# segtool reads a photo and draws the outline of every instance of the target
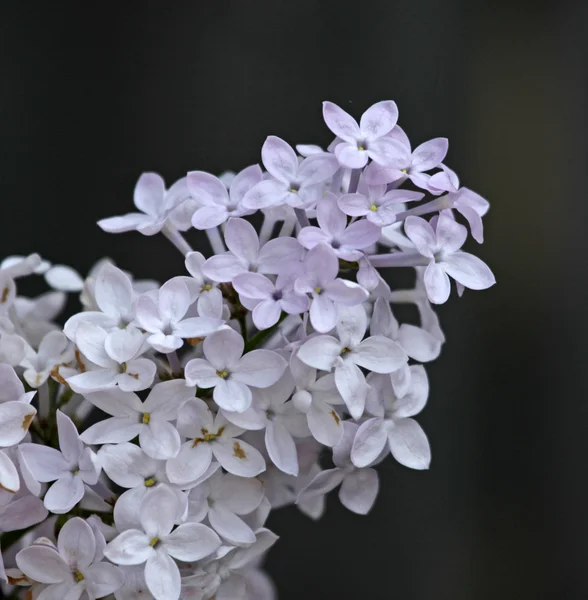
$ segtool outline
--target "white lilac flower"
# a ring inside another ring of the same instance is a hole
[[[365,467],[377,459],[388,443],[390,451],[397,461],[410,468],[422,470],[429,467],[431,456],[428,439],[419,424],[411,417],[419,413],[425,405],[428,397],[429,385],[425,370],[421,365],[412,365],[411,370],[411,385],[409,391],[399,398],[395,395],[389,376],[372,373],[368,379],[371,387],[367,410],[374,416],[363,422],[356,433],[351,452],[351,460],[356,467]]]
[[[259,183],[249,190],[243,199],[243,205],[253,211],[259,209],[286,204],[296,208],[306,208],[318,201],[323,190],[323,182],[331,178],[339,168],[338,160],[329,153],[316,153],[299,162],[297,155],[290,145],[280,138],[275,136],[268,136],[262,148],[262,161],[265,167],[272,177]]]
[[[141,356],[146,349],[145,336],[140,330],[134,327],[119,329],[110,332],[97,325],[80,321],[75,330],[76,343],[82,354],[91,362],[90,366],[84,362],[80,372],[67,377],[67,382],[74,391],[80,393],[87,393],[117,387],[124,391],[138,391],[148,388],[153,382],[156,371],[156,367],[153,361]]]
[[[145,581],[149,590],[156,600],[176,600],[180,598],[181,579],[179,569],[174,559],[187,562],[200,560],[213,553],[221,544],[221,540],[213,530],[201,523],[186,523],[174,528],[179,510],[176,496],[166,485],[160,485],[152,490],[144,499],[141,504],[139,516],[140,527],[136,529],[126,529],[107,545],[104,554],[110,561],[118,565],[145,565],[144,570]]]
[[[127,442],[138,436],[141,448],[154,459],[167,459],[176,456],[179,451],[181,441],[178,432],[171,422],[176,420],[183,404],[194,397],[194,388],[187,387],[183,378],[156,384],[152,389],[144,402],[135,394],[115,388],[98,392],[87,394],[86,399],[106,413],[113,416],[93,425],[83,432],[81,439],[89,445]]]
[[[22,383],[10,365],[0,364],[0,447],[8,447],[19,443],[25,436],[37,412],[35,408],[30,404],[36,392],[26,392]]]
[[[198,317],[184,318],[192,302],[190,293],[182,278],[176,278],[168,281],[160,288],[155,298],[148,294],[140,295],[136,305],[136,317],[140,326],[151,335],[147,338],[147,342],[157,351],[165,353],[174,352],[182,346],[185,338],[203,338],[217,330],[224,324],[221,319],[202,316]]]
[[[358,514],[365,515],[371,510],[378,494],[379,488],[379,478],[376,470],[370,466],[356,467],[352,462],[350,458],[353,443],[358,430],[358,424],[346,421],[343,436],[340,442],[333,450],[333,461],[336,467],[319,472],[300,493],[298,502],[304,498],[322,497],[339,486],[339,498],[342,504],[349,510]]]
[[[279,381],[270,387],[263,389],[255,390],[251,407],[243,412],[231,412],[223,410],[224,416],[235,425],[246,430],[264,430],[264,443],[271,461],[282,471],[291,475],[297,475],[299,470],[297,451],[294,437],[307,437],[309,433],[304,415],[300,414],[294,404],[289,401],[294,391],[294,380],[290,372],[286,371]]]
[[[495,279],[489,268],[485,263],[475,256],[460,250],[467,237],[467,229],[446,215],[440,214],[435,229],[422,218],[413,216],[407,218],[405,224],[405,232],[414,244],[419,253],[430,261],[424,275],[424,280],[430,302],[438,304],[444,303],[450,295],[450,284],[449,275],[466,288],[477,290],[486,289],[494,285]]]
[[[367,317],[363,306],[340,308],[340,314],[336,329],[338,337],[322,335],[310,338],[299,348],[298,357],[308,366],[327,371],[334,369],[334,378],[336,386],[353,418],[360,418],[364,410],[368,389],[361,367],[377,373],[391,373],[401,368],[406,364],[408,357],[398,344],[389,339],[379,335],[369,337],[363,340],[367,327]]]
[[[260,504],[264,496],[263,485],[259,479],[239,477],[228,473],[223,474],[217,471],[214,475],[191,490],[188,496],[188,522],[201,522],[206,519],[212,528],[228,543],[238,546],[249,545],[256,541],[255,532],[238,516],[251,514]]]
[[[304,249],[295,238],[287,237],[282,237],[271,240],[261,246],[259,238],[253,226],[244,219],[232,218],[227,223],[224,234],[224,239],[229,252],[216,255],[206,260],[202,267],[203,274],[210,279],[217,282],[231,282],[236,275],[250,271],[266,274],[277,274],[299,263],[304,254]]]
[[[205,276],[202,269],[206,258],[199,252],[191,252],[186,256],[185,265],[192,278],[187,280],[186,282],[191,292],[195,294],[196,298],[196,307],[199,315],[206,317],[221,318],[223,311],[223,298],[217,282]]]
[[[66,364],[72,360],[74,356],[74,350],[71,344],[65,335],[59,331],[51,331],[41,340],[37,352],[29,346],[23,359],[19,365],[25,368],[23,376],[27,383],[33,388],[37,388],[47,381],[52,370],[57,366],[61,364]]]
[[[198,479],[209,469],[213,458],[228,472],[241,477],[254,477],[265,470],[265,460],[257,449],[238,438],[244,430],[232,424],[219,412],[215,417],[206,404],[201,399],[193,399],[184,405],[180,411],[177,422],[178,431],[185,438],[189,438],[182,446],[178,455],[167,462],[166,471],[170,481],[178,485],[188,484]]]
[[[360,304],[368,299],[368,293],[364,288],[353,282],[337,277],[339,270],[339,263],[334,251],[329,245],[322,242],[310,249],[304,261],[304,268],[301,275],[295,280],[295,289],[300,293],[310,294],[312,298],[309,311],[310,321],[314,329],[320,333],[326,333],[332,330],[337,323],[338,311],[339,306],[352,306]]]
[[[368,248],[377,242],[381,234],[380,227],[365,219],[348,224],[346,214],[339,208],[337,198],[334,194],[329,192],[323,196],[317,206],[317,218],[319,227],[311,226],[304,227],[298,234],[298,240],[306,249],[311,249],[320,243],[328,244],[334,251],[338,258],[348,261],[356,261],[363,256],[362,250]]]
[[[60,411],[57,411],[57,421],[60,451],[50,447],[32,443],[23,443],[20,447],[20,451],[25,462],[33,477],[39,482],[55,482],[49,488],[44,498],[45,507],[51,512],[58,514],[63,514],[68,512],[84,497],[85,485],[93,485],[97,483],[100,470],[94,452],[82,442],[75,426],[69,417]]]
[[[56,547],[45,543],[34,544],[20,551],[16,556],[16,562],[19,568],[29,579],[47,585],[39,597],[43,600],[76,600],[85,592],[92,598],[102,598],[111,594],[122,586],[124,579],[123,573],[115,566],[105,562],[95,561],[96,541],[91,527],[82,518],[76,517],[67,522],[60,531]]]
[[[186,382],[190,385],[196,385],[201,388],[214,388],[213,398],[219,407],[227,410],[241,412],[247,409],[251,404],[252,396],[250,388],[265,388],[274,384],[286,369],[287,363],[280,355],[270,350],[258,349],[244,354],[244,341],[241,335],[231,329],[224,329],[209,336],[203,343],[204,359],[195,358],[187,363],[185,369]]]
[[[191,171],[187,177],[187,186],[194,199],[200,206],[192,216],[192,224],[194,228],[202,230],[218,226],[231,217],[239,217],[251,214],[255,211],[244,206],[243,199],[247,192],[254,186],[262,181],[262,171],[259,165],[252,165],[234,176],[227,187],[220,179],[208,173],[200,171]]]
[[[160,175],[153,173],[143,173],[137,182],[134,193],[134,204],[141,212],[127,214],[103,219],[97,223],[103,230],[109,233],[120,233],[135,230],[147,236],[154,235],[170,224],[179,229],[181,225],[175,217],[174,213],[182,210],[182,205],[190,200],[190,194],[187,188],[185,178],[178,180],[166,191],[164,182]]]
[[[338,106],[331,102],[323,102],[323,115],[325,122],[329,128],[340,140],[335,147],[335,153],[340,164],[345,167],[353,169],[360,169],[366,166],[369,159],[384,165],[389,164],[397,147],[387,135],[396,124],[398,117],[398,110],[396,104],[392,101],[382,101],[373,105],[363,113],[358,126],[356,120]]]

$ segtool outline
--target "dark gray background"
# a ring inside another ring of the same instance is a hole
[[[420,419],[432,442],[433,462],[430,472],[413,472],[388,461],[382,466],[383,488],[373,513],[365,519],[345,512],[332,497],[325,519],[315,525],[291,508],[272,517],[271,527],[283,537],[268,559],[283,600],[306,598],[434,600],[493,600],[582,599],[588,594],[587,502],[588,402],[586,391],[587,279],[586,197],[587,15],[586,2],[437,0],[332,2],[318,0],[181,2],[70,3],[3,2],[0,11],[0,188],[2,192],[0,255],[37,251],[54,262],[67,262],[85,273],[97,257],[108,255],[140,277],[168,278],[182,270],[180,255],[162,238],[142,239],[137,233],[111,237],[94,226],[97,219],[131,210],[134,181],[143,170],[157,170],[170,182],[191,170],[239,169],[258,160],[264,136],[274,133],[291,142],[329,143],[331,137],[321,119],[321,101],[329,98],[357,116],[374,101],[393,98],[399,104],[402,125],[416,144],[441,134],[451,139],[447,163],[458,171],[463,183],[491,200],[484,247],[468,246],[493,267],[499,284],[485,293],[469,292],[439,309],[448,340],[441,358],[428,370],[432,385],[430,403]]]

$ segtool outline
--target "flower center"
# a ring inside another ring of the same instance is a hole
[[[192,447],[196,447],[199,444],[203,442],[210,442],[215,440],[222,435],[225,428],[224,426],[218,429],[217,433],[210,433],[206,428],[201,428],[202,437],[194,438]]]
[[[283,295],[283,294],[281,290],[277,290],[273,292],[272,296],[273,300],[278,301],[282,299]]]
[[[296,183],[291,183],[290,186],[290,190],[289,188],[290,193],[292,193],[297,194],[300,189],[300,184]]]
[[[226,370],[217,370],[216,373],[220,378],[225,379],[229,376],[229,372]]]
[[[212,289],[212,285],[208,284],[204,284],[206,285],[203,285],[201,292],[210,291]]]
[[[149,544],[151,547],[155,547],[159,542],[160,541],[158,537],[156,536],[150,540]]]
[[[84,575],[77,569],[76,568],[73,572],[73,574],[75,581],[79,583],[85,579]]]
[[[407,169],[402,169],[401,171],[403,174],[407,174]]]
[[[151,476],[151,477],[145,479],[144,484],[147,487],[152,487],[156,482],[155,476]]]
[[[378,211],[377,210],[377,206],[374,204],[373,203],[370,207],[370,210],[374,212]]]
[[[142,423],[145,424],[149,424],[150,422],[150,413],[144,413],[142,419]]]

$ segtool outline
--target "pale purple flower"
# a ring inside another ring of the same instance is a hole
[[[412,152],[410,143],[403,131],[400,136],[397,131],[390,137],[395,139],[394,154],[389,162],[385,165],[371,164],[365,172],[366,181],[371,185],[385,184],[399,181],[408,178],[418,187],[428,190],[431,176],[425,172],[440,166],[448,151],[448,140],[444,138],[435,138],[420,145]]]
[[[225,540],[230,544],[238,546],[246,546],[256,542],[256,535],[252,529],[240,516],[250,514],[259,506],[264,496],[263,484],[257,478],[245,478],[226,473],[217,472],[213,476],[190,491],[188,499],[188,522],[202,522],[206,517],[211,527]]]
[[[329,244],[339,258],[349,261],[356,261],[363,256],[362,250],[371,246],[377,242],[380,236],[380,227],[364,219],[355,222],[348,225],[345,213],[339,208],[337,198],[334,194],[329,192],[323,196],[317,206],[317,218],[319,227],[309,226],[302,228],[298,235],[298,240],[305,248],[310,249],[322,242]]]
[[[214,256],[205,261],[202,267],[203,274],[211,280],[219,282],[230,282],[235,276],[249,271],[267,274],[277,274],[291,268],[295,268],[300,262],[304,254],[304,249],[295,238],[287,237],[282,237],[271,240],[261,247],[257,233],[254,227],[244,219],[232,218],[227,223],[224,236],[228,252]]]
[[[270,350],[256,349],[243,355],[244,343],[242,336],[230,328],[226,328],[215,333],[204,340],[203,347],[204,359],[196,358],[186,363],[185,374],[187,384],[205,388],[214,388],[213,399],[222,409],[241,412],[249,407],[252,399],[250,387],[263,388],[273,385],[281,376],[287,365],[286,361],[278,354]]]
[[[201,171],[194,171],[187,174],[187,186],[193,197],[200,206],[193,215],[192,222],[193,227],[201,230],[219,226],[231,217],[239,217],[251,214],[255,211],[243,205],[243,199],[248,191],[263,180],[262,170],[258,165],[253,165],[246,168],[232,178],[228,187],[218,178],[208,173]]]
[[[157,459],[168,459],[178,454],[181,442],[178,432],[171,422],[175,420],[182,405],[194,396],[194,388],[187,387],[183,378],[159,383],[154,386],[144,402],[133,392],[124,392],[116,388],[94,393],[87,394],[86,399],[104,412],[113,416],[97,422],[84,431],[80,438],[87,444],[96,444],[117,443],[129,441],[138,436],[141,448],[151,457]]]
[[[185,281],[193,294],[197,297],[196,306],[199,315],[204,317],[221,318],[223,311],[223,300],[222,293],[218,287],[218,283],[205,276],[203,272],[203,266],[206,260],[200,252],[191,252],[186,255],[185,264],[186,268],[192,277],[192,280],[188,279]]]
[[[459,180],[457,174],[441,163],[441,171],[433,175],[429,181],[429,190],[434,194],[439,194],[444,192],[448,192],[448,202],[451,208],[442,212],[447,214],[452,215],[451,209],[457,210],[468,222],[470,226],[472,237],[479,243],[483,243],[483,228],[482,217],[489,211],[489,202],[475,192],[465,187],[460,187]]]
[[[251,189],[245,196],[243,200],[243,205],[253,210],[261,209],[266,207],[285,204],[298,208],[306,208],[318,201],[323,189],[323,183],[332,177],[339,167],[337,159],[331,154],[322,152],[313,154],[300,162],[293,148],[279,137],[269,135],[262,148],[262,160],[265,167],[273,178],[264,180]]]
[[[182,204],[190,198],[185,178],[177,181],[166,191],[164,181],[161,176],[155,173],[143,173],[137,182],[134,193],[134,204],[141,212],[112,217],[100,220],[97,224],[105,231],[111,233],[119,233],[136,230],[144,235],[153,235],[159,232],[169,223],[178,228],[182,228],[179,222],[174,219],[174,211],[181,209]]]
[[[166,472],[171,482],[180,485],[192,483],[206,473],[214,457],[225,470],[234,475],[244,477],[255,477],[265,470],[266,466],[264,458],[256,448],[237,437],[245,430],[229,422],[220,411],[215,416],[202,399],[194,398],[183,406],[178,416],[177,427],[181,435],[189,439],[182,446],[178,455],[167,461]]]
[[[224,324],[221,319],[202,316],[198,317],[184,318],[191,304],[191,295],[184,281],[178,278],[174,278],[165,283],[159,290],[155,299],[149,294],[141,295],[137,301],[136,310],[136,318],[141,327],[151,334],[146,341],[157,351],[165,353],[173,352],[182,346],[185,338],[196,338],[205,337],[220,328]]]
[[[279,381],[266,389],[255,390],[252,406],[242,413],[223,411],[224,416],[235,425],[247,430],[264,430],[264,442],[268,455],[275,466],[286,474],[297,476],[299,471],[298,455],[294,437],[307,437],[310,433],[306,424],[306,417],[299,412],[290,400],[294,391],[294,381],[290,372],[286,371]]]
[[[252,301],[256,303],[252,313],[253,322],[258,329],[262,330],[271,327],[277,323],[283,310],[287,314],[296,315],[307,311],[310,303],[306,294],[297,292],[294,288],[295,274],[289,274],[279,275],[274,283],[264,276],[258,273],[243,273],[233,278],[233,286],[240,296],[242,302]]]
[[[465,227],[457,223],[447,215],[441,214],[438,219],[435,229],[421,217],[408,216],[405,222],[405,232],[415,246],[419,253],[430,260],[424,275],[424,281],[429,299],[432,303],[441,304],[447,300],[450,294],[450,284],[449,275],[466,288],[477,290],[486,289],[495,284],[495,278],[488,266],[478,258],[473,255],[460,250],[467,237],[467,231]]]
[[[45,588],[38,597],[42,600],[76,600],[86,592],[88,597],[94,599],[105,597],[116,591],[123,585],[125,575],[115,566],[106,562],[101,562],[101,555],[96,553],[97,547],[96,537],[90,525],[80,517],[75,517],[65,523],[60,530],[56,547],[45,539],[20,551],[16,556],[16,562],[19,568],[30,580],[44,584]]]
[[[37,412],[35,408],[31,406],[31,402],[36,393],[35,391],[25,393],[25,388],[12,367],[6,364],[0,364],[0,447],[9,447],[19,443],[25,437],[32,422]],[[0,481],[5,489],[17,490],[4,484],[0,474]]]
[[[328,469],[318,472],[314,477],[300,493],[298,502],[303,498],[317,498],[323,496],[340,485],[339,498],[342,504],[349,510],[357,514],[364,515],[370,511],[377,497],[379,489],[379,481],[377,471],[370,467],[358,468],[351,462],[350,455],[353,443],[358,429],[358,425],[347,420],[344,424],[344,432],[341,440],[333,450],[333,461],[336,466],[332,469]]]
[[[338,207],[347,215],[353,217],[364,217],[379,227],[384,227],[390,225],[396,221],[396,215],[400,212],[399,205],[409,202],[422,200],[425,194],[408,190],[396,189],[386,191],[387,185],[369,185],[360,183],[358,193],[346,194],[338,199]]]
[[[216,551],[221,544],[220,538],[208,527],[199,523],[185,523],[173,529],[179,515],[179,509],[176,496],[166,485],[159,485],[146,495],[140,507],[140,528],[125,530],[108,544],[104,553],[109,560],[118,565],[136,565],[145,564],[144,574],[147,587],[156,600],[179,600],[181,585],[180,571],[174,559],[187,562],[200,560]]]
[[[140,356],[146,350],[145,336],[138,328],[116,329],[109,333],[101,327],[82,321],[75,328],[76,343],[83,355],[94,364],[90,365],[85,364],[82,372],[70,376],[66,379],[71,388],[78,393],[84,393],[102,390],[117,386],[124,391],[137,391],[145,389],[152,384],[156,371],[155,363],[151,360]]]
[[[334,151],[340,164],[344,167],[355,169],[361,169],[367,164],[369,159],[386,166],[395,155],[397,143],[386,135],[394,128],[398,118],[398,110],[394,101],[382,101],[373,105],[363,113],[358,126],[356,120],[338,106],[330,102],[323,102],[323,115],[325,122],[329,128],[342,142],[337,144]]]
[[[33,388],[37,388],[46,382],[52,370],[58,365],[67,363],[74,357],[74,350],[67,338],[61,331],[51,331],[41,340],[37,352],[29,346],[25,356],[19,365],[25,368],[23,376],[27,383]]]
[[[350,306],[359,304],[368,299],[368,292],[361,286],[351,281],[338,278],[339,262],[334,250],[325,243],[321,242],[312,248],[308,253],[304,261],[303,275],[296,279],[295,288],[300,293],[311,294],[312,298],[309,314],[311,323],[314,329],[320,333],[326,333],[335,327],[338,315],[338,309],[339,305]]]
[[[50,447],[38,444],[26,443],[21,444],[20,451],[27,467],[37,482],[55,482],[48,490],[44,498],[45,507],[51,512],[58,514],[64,514],[70,511],[84,496],[85,485],[96,485],[100,471],[95,455],[90,448],[86,448],[82,442],[75,426],[69,417],[58,410],[57,415],[57,422],[60,451]]]
[[[361,424],[356,434],[351,452],[351,459],[354,465],[361,468],[373,463],[382,454],[387,444],[390,451],[397,461],[410,468],[420,470],[429,468],[431,457],[429,442],[420,425],[411,417],[419,413],[425,406],[429,391],[429,384],[423,365],[411,365],[411,385],[409,391],[399,398],[395,393],[389,376],[372,373],[368,379],[371,387],[366,410],[375,416],[368,419]]]
[[[334,370],[335,383],[352,417],[356,419],[360,418],[364,411],[368,388],[364,375],[360,367],[379,373],[391,373],[401,368],[407,362],[408,357],[399,345],[391,340],[382,336],[372,336],[363,340],[367,327],[367,317],[363,306],[341,307],[336,329],[338,337],[322,335],[309,338],[300,348],[298,356],[302,362],[314,368],[329,371]]]

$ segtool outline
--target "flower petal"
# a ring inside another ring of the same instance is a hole
[[[365,515],[370,511],[376,499],[379,489],[378,473],[373,469],[367,468],[352,472],[345,478],[340,488],[339,497],[344,506],[356,514]]]
[[[380,101],[369,108],[364,112],[360,120],[360,128],[362,136],[367,140],[375,140],[389,133],[396,124],[398,117],[398,109],[395,101]]]
[[[362,423],[357,431],[353,444],[351,452],[351,460],[355,466],[361,468],[369,465],[377,459],[386,445],[387,439],[387,431],[385,425],[384,420],[380,418],[372,418]]]
[[[326,100],[323,104],[323,117],[328,128],[338,137],[352,144],[361,137],[361,133],[360,128],[354,118],[335,104]]]
[[[431,454],[429,443],[426,435],[419,424],[414,419],[406,418],[396,422],[394,427],[390,431],[388,437],[391,453],[397,461],[407,467],[419,470],[428,469],[430,464]]]
[[[296,154],[290,145],[280,138],[276,136],[268,136],[262,147],[262,161],[265,167],[270,174],[277,179],[285,183],[294,182],[298,168],[298,160]]]

